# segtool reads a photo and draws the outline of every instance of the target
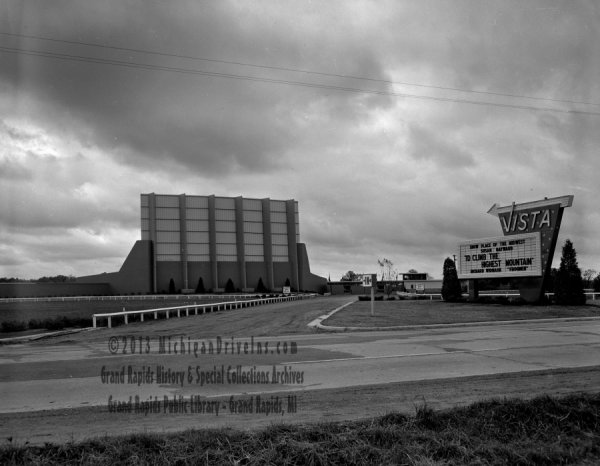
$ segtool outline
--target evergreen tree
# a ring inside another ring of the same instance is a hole
[[[554,289],[556,303],[563,305],[578,305],[585,304],[586,298],[583,289],[583,281],[581,271],[578,266],[575,250],[571,241],[567,239],[563,248],[560,266],[555,278]]]
[[[204,286],[202,277],[199,277],[198,283],[195,290],[195,293],[205,293],[206,291]]]
[[[225,292],[227,293],[231,293],[235,292],[235,287],[233,282],[231,278],[229,278],[226,284],[225,288]]]
[[[175,279],[171,278],[169,284],[169,294],[175,294],[175,285],[174,280]]]
[[[453,260],[449,257],[445,259],[443,267],[443,272],[442,297],[445,301],[452,302],[460,301],[462,298],[462,292],[460,282],[458,278],[455,264]]]
[[[257,285],[255,289],[255,292],[261,293],[265,293],[268,291],[263,282],[262,277],[260,277]]]

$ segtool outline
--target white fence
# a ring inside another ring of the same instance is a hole
[[[108,328],[112,328],[112,317],[124,317],[124,323],[126,326],[129,322],[129,316],[140,315],[140,322],[144,322],[144,315],[148,314],[152,314],[155,320],[158,319],[159,314],[164,313],[165,318],[169,319],[172,313],[176,313],[176,317],[181,317],[183,310],[186,317],[190,315],[190,311],[193,310],[194,315],[198,315],[199,311],[203,314],[207,312],[213,312],[221,310],[234,309],[238,309],[266,304],[297,300],[315,297],[317,294],[296,294],[298,295],[276,296],[254,299],[247,299],[210,303],[195,304],[143,310],[124,311],[111,313],[105,313],[93,314],[93,327],[96,328],[98,318],[107,318],[107,324]],[[247,298],[249,295],[235,295],[237,296]]]
[[[501,296],[505,297],[514,296],[520,296],[519,292],[514,290],[503,292],[491,292],[489,293],[485,291],[480,291],[478,296]],[[591,300],[596,300],[598,295],[600,298],[600,292],[583,292],[587,299],[591,296]],[[554,293],[545,293],[546,297],[554,296]]]
[[[481,291],[478,293],[480,297],[484,296],[501,297],[516,297],[521,296],[517,290],[508,290],[503,292],[491,292]],[[437,299],[442,300],[441,293],[397,293],[398,296],[403,297],[413,298],[422,296],[427,297],[431,300]],[[600,292],[585,292],[586,298],[593,300],[600,298]],[[545,293],[546,297],[554,296],[554,293]],[[467,297],[469,295],[463,292],[463,296]]]

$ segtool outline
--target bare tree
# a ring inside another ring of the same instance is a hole
[[[378,263],[380,267],[381,271],[382,281],[391,281],[396,279],[398,274],[396,270],[394,269],[394,265],[392,261],[386,258],[381,259],[383,260],[378,259]]]
[[[378,259],[378,263],[381,269],[382,281],[388,282],[384,284],[384,292],[387,296],[389,300],[391,295],[396,289],[396,285],[390,282],[397,280],[398,272],[394,269],[394,265],[392,261],[386,258],[384,258],[381,260]]]
[[[594,279],[597,275],[597,271],[593,269],[586,269],[582,274],[583,279],[585,288],[592,288]]]

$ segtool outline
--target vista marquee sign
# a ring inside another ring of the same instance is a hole
[[[494,204],[487,212],[498,217],[504,237],[469,240],[459,245],[458,270],[458,278],[467,279],[510,277],[518,278],[521,297],[531,302],[540,301],[544,295],[546,281],[550,275],[553,257],[563,214],[565,208],[572,206],[574,195],[568,195],[559,197],[549,198],[528,202],[503,206]]]
[[[540,233],[515,235],[508,237],[499,237],[480,239],[467,241],[459,245],[458,268],[458,278],[465,279],[505,277],[542,276],[542,268],[540,238]]]

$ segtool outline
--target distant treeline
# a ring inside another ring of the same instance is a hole
[[[61,275],[55,276],[44,276],[37,279],[24,279],[12,277],[0,277],[0,283],[48,283],[50,282],[59,283],[75,281],[75,277],[70,275],[69,276]]]

